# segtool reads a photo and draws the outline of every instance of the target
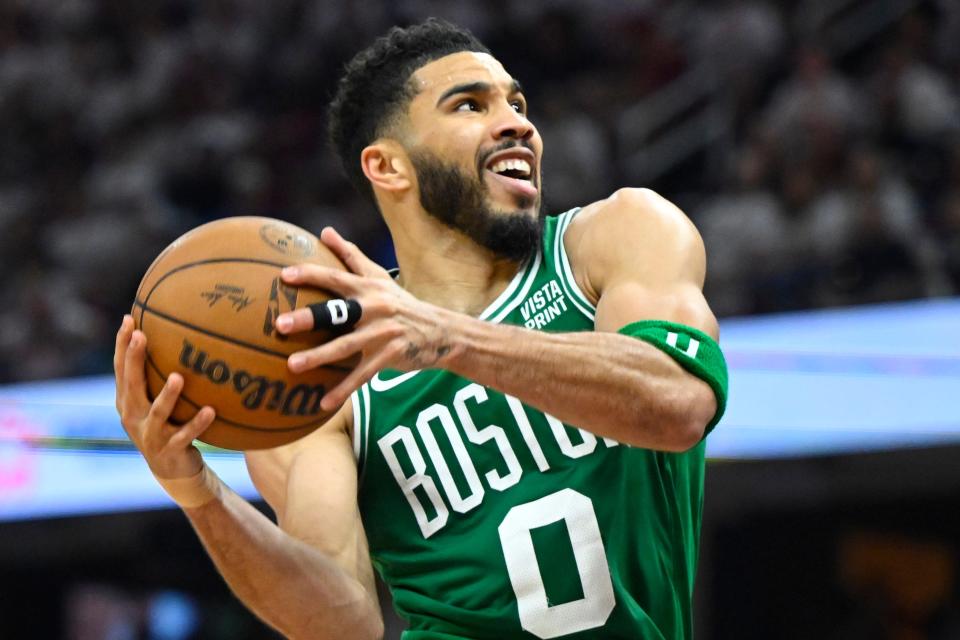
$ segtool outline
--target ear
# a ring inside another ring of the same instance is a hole
[[[402,146],[395,141],[387,139],[381,139],[364,148],[361,154],[361,164],[363,172],[374,188],[390,192],[397,193],[407,190],[411,187],[412,166]]]

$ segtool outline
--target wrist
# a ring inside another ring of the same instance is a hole
[[[219,498],[222,493],[222,484],[218,476],[204,463],[199,471],[192,476],[179,478],[163,478],[155,476],[156,480],[171,498],[181,507],[187,509],[201,507]]]
[[[449,350],[440,363],[440,367],[457,374],[472,378],[479,373],[478,368],[483,368],[489,361],[489,356],[496,352],[496,330],[504,328],[500,325],[494,324],[487,321],[460,314],[454,314],[445,333]]]
[[[436,367],[452,371],[456,369],[457,364],[463,357],[466,350],[464,336],[466,325],[473,319],[465,315],[444,309],[437,315],[436,320],[440,324],[439,338],[436,345],[437,362]]]

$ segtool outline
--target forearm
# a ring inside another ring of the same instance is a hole
[[[323,553],[286,533],[239,496],[225,489],[221,498],[198,508],[184,510],[212,560],[234,593],[265,622],[291,638],[381,638],[383,633],[382,621],[375,594],[368,593],[364,586]]]
[[[659,450],[683,450],[695,444],[716,410],[715,398],[708,385],[688,373],[663,352],[642,341],[621,334],[603,332],[549,333],[472,320],[456,323],[456,330],[451,332],[451,351],[443,366],[449,370],[513,396],[556,417],[564,422],[631,445]]]

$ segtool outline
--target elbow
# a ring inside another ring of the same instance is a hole
[[[717,410],[717,400],[711,387],[698,378],[691,378],[675,407],[673,437],[671,451],[680,452],[686,451],[698,445],[704,438],[707,426],[714,417]]]
[[[293,640],[314,640],[322,638],[340,638],[347,637],[358,640],[383,640],[385,632],[384,622],[380,615],[374,615],[355,620],[350,625],[332,627],[328,624],[312,622],[303,629],[278,629],[284,636]],[[349,634],[343,633],[345,629],[349,629]]]
[[[648,423],[637,427],[638,439],[645,442],[630,442],[632,446],[654,449],[674,453],[681,453],[689,450],[696,446],[703,440],[707,426],[713,418],[717,409],[716,398],[710,386],[698,379],[692,377],[689,383],[676,386],[673,393],[665,395],[663,404],[656,413],[656,417],[646,416],[645,421],[655,421],[659,427],[652,435]],[[651,447],[651,434],[653,441]]]
[[[283,618],[283,623],[274,626],[285,637],[295,640],[337,640],[348,637],[352,640],[383,640],[385,633],[385,626],[379,605],[374,594],[372,598],[366,597],[362,600],[317,609],[306,606],[297,610],[293,616],[288,609]]]
[[[678,417],[675,421],[665,426],[661,434],[660,441],[655,448],[658,450],[673,453],[683,453],[693,448],[703,439],[705,428],[707,423],[696,420]]]
[[[385,633],[385,627],[382,616],[378,614],[367,616],[354,622],[355,623],[344,628],[350,629],[349,637],[365,640],[383,640]],[[347,636],[338,634],[334,637],[340,638]]]
[[[385,627],[381,616],[375,616],[375,620],[370,620],[365,632],[362,636],[358,636],[370,640],[383,640],[385,633]]]
[[[706,426],[707,422],[693,419],[686,419],[688,420],[678,422],[675,428],[673,437],[669,443],[665,450],[678,453],[682,453],[691,449],[700,443],[704,436]]]
[[[342,628],[351,630],[349,634],[337,634],[333,637],[340,638],[347,637],[368,640],[383,640],[385,633],[385,625],[378,605],[374,603],[374,609],[365,614],[355,618],[348,624],[344,625]]]
[[[354,619],[353,623],[347,627],[355,630],[355,633],[351,633],[349,637],[360,638],[367,640],[383,640],[385,633],[385,626],[381,612],[375,594],[373,600],[369,602],[371,609],[367,612]]]

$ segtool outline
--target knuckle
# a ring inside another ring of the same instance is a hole
[[[404,326],[399,322],[394,320],[384,323],[382,331],[383,337],[393,339],[401,337],[404,333]]]
[[[377,312],[385,316],[393,316],[397,314],[398,308],[396,299],[386,293],[386,292],[381,291],[371,295],[371,307]]]
[[[361,306],[362,314],[367,314],[368,316],[371,314],[380,314],[383,309],[383,305],[382,296],[375,292],[367,292],[363,297],[358,300]]]
[[[390,342],[385,349],[385,353],[391,360],[396,358],[402,354],[405,350],[405,346],[401,340],[397,340],[395,339]]]
[[[394,336],[398,338],[406,335],[408,330],[408,326],[403,322],[398,319],[393,319],[390,323],[391,330]]]
[[[343,341],[340,347],[340,351],[339,355],[345,356],[355,352],[361,348],[365,341],[361,335],[357,334],[352,334]]]

